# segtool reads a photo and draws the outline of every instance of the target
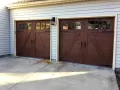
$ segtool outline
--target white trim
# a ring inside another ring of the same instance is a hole
[[[117,15],[116,14],[112,14],[108,15],[109,14],[105,14],[101,15],[96,15],[88,16],[74,17],[60,18],[58,18],[58,23],[60,19],[75,19],[80,18],[78,19],[83,18],[90,18],[103,17],[114,17],[115,19],[114,26],[115,24],[114,29],[114,41],[113,54],[113,58],[112,69],[115,70],[116,60],[116,48],[117,36],[116,38],[117,34],[116,35],[117,31]],[[59,50],[59,43],[57,42],[57,48],[56,52],[60,51]],[[57,37],[57,41],[59,39],[59,35]],[[60,58],[59,57],[59,55],[57,55],[57,58]],[[58,59],[56,61],[56,62],[60,61]],[[57,34],[61,34],[59,32]],[[59,25],[58,26],[59,28]],[[59,31],[59,30],[58,29],[58,31]],[[59,54],[59,53],[58,52],[58,54]]]
[[[60,61],[59,60],[59,19],[57,19],[57,27],[56,36],[57,34],[56,43],[56,55],[57,53],[56,58],[56,62]]]
[[[14,20],[14,49],[15,47],[14,52],[14,56],[16,56],[16,20]]]
[[[50,20],[50,17],[49,19],[47,18],[45,19],[23,19],[25,20],[19,19],[15,19],[14,22],[14,49],[15,47],[14,52],[14,56],[18,56],[16,54],[16,22],[19,21],[28,21],[26,20],[30,21],[43,20]],[[52,26],[50,21],[50,61],[52,61],[52,44],[51,37],[52,39],[51,34],[51,28]]]
[[[77,2],[75,3],[80,2],[84,2],[87,0],[47,0],[45,1],[38,1],[28,2],[18,3],[20,2],[16,3],[7,5],[8,9],[12,9],[21,8],[32,7],[36,6],[40,6],[53,5],[61,4],[70,3]],[[90,0],[88,1],[92,1],[94,0]]]
[[[50,21],[50,61],[52,61],[52,39],[51,41],[52,35],[52,26]]]
[[[115,70],[116,66],[116,49],[117,37],[117,20],[118,22],[117,18],[118,20],[118,15],[115,16],[114,27],[114,42],[113,47],[114,45],[113,50],[113,60],[112,69]]]

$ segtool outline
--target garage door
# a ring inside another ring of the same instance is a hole
[[[98,18],[80,19],[68,19],[60,20],[60,60],[63,61],[73,62],[78,63],[94,65],[112,66],[113,52],[113,46],[114,28],[114,18],[110,17],[111,18]]]
[[[45,58],[49,59],[50,57],[50,21],[48,20],[41,21],[41,20],[39,21],[20,21],[16,22],[16,28],[17,26],[16,31],[16,50],[17,56],[33,57],[41,58]]]

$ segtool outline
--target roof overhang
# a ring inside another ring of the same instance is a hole
[[[94,1],[92,0],[48,0],[44,1],[37,1],[31,2],[19,3],[11,4],[7,5],[8,9],[12,9],[23,8],[29,7],[42,6],[52,5],[61,4],[69,3],[78,2],[90,1]]]

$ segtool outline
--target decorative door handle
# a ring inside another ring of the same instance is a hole
[[[81,49],[83,44],[81,41]]]
[[[33,40],[31,40],[31,44],[33,44]]]
[[[85,49],[87,47],[87,43],[85,41]]]

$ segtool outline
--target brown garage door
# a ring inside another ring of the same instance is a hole
[[[43,20],[45,21],[39,20],[41,21],[20,21],[16,22],[17,29],[16,30],[16,52],[18,56],[33,57],[41,58],[45,58],[49,59],[50,57],[50,21],[48,20]]]
[[[79,63],[85,64],[98,65],[112,66],[113,52],[113,46],[114,28],[114,18],[94,18],[90,19],[69,19],[60,20],[60,59],[61,61],[65,61]]]

